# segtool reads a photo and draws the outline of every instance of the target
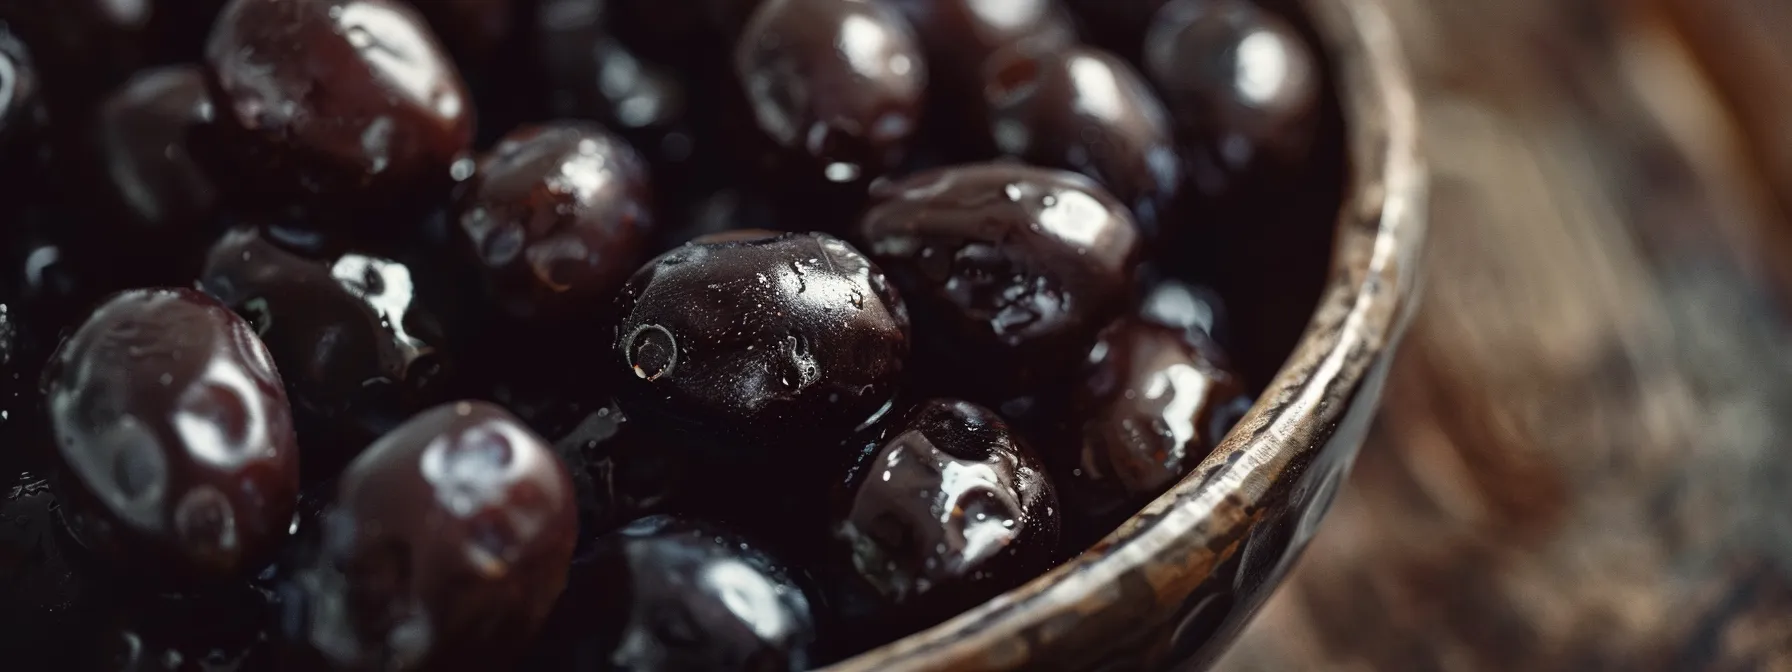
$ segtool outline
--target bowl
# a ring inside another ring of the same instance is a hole
[[[833,665],[830,670],[1178,669],[1204,666],[1218,656],[1275,588],[1313,536],[1367,434],[1394,351],[1415,304],[1427,195],[1427,175],[1418,150],[1418,120],[1407,68],[1385,13],[1375,0],[1301,0],[1297,5],[1328,62],[1340,196],[1335,228],[1312,244],[1275,242],[1257,235],[1258,263],[1303,268],[1299,261],[1313,256],[1312,301],[1270,302],[1297,320],[1264,375],[1269,381],[1248,414],[1194,472],[1092,548],[1052,571],[942,624]],[[1276,322],[1273,312],[1238,319],[1249,327]],[[1261,276],[1232,283],[1266,282]]]

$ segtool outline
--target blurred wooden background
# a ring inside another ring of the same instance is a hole
[[[1226,670],[1355,669],[1398,670],[1792,670],[1792,15],[1789,0],[1338,0],[1381,2],[1398,24],[1417,79],[1435,182],[1427,300],[1390,382],[1386,408],[1347,490],[1298,569],[1220,666]]]

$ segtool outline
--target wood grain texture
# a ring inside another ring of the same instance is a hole
[[[1434,186],[1426,300],[1390,380],[1384,411],[1346,490],[1298,569],[1225,659],[1219,669],[1554,670],[1792,670],[1792,323],[1786,319],[1792,279],[1792,77],[1792,8],[1781,0],[1450,0],[1373,0],[1388,6],[1414,65]]]

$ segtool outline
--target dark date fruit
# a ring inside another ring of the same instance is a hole
[[[1080,426],[1066,446],[1071,454],[1050,456],[1059,466],[1054,475],[1065,505],[1069,525],[1087,542],[1108,532],[1191,471],[1214,447],[1235,421],[1240,402],[1249,404],[1243,387],[1210,342],[1191,341],[1182,330],[1135,318],[1123,318],[1104,330],[1084,362],[1081,379],[1073,395],[1071,415]]]
[[[745,26],[733,56],[734,73],[758,132],[776,148],[777,174],[802,183],[863,184],[896,166],[920,122],[928,67],[920,47],[905,20],[892,9],[872,0],[764,0]]]
[[[101,229],[90,232],[129,252],[122,257],[135,258],[133,265],[143,266],[144,257],[154,258],[153,266],[183,266],[189,274],[180,281],[190,280],[217,218],[218,197],[216,187],[192,156],[190,143],[196,131],[213,122],[215,110],[200,69],[191,65],[141,71],[105,100],[98,110],[89,169],[99,189],[88,197],[98,209],[92,222]],[[168,257],[182,257],[174,265]]]
[[[452,167],[469,152],[473,131],[473,104],[458,72],[421,18],[406,4],[392,0],[233,0],[218,18],[207,47],[206,65],[219,100],[220,139],[206,143],[217,174],[239,177],[237,199],[244,208],[299,204],[339,214],[368,209],[384,210],[439,196],[450,184]]]
[[[1062,363],[1081,357],[1100,328],[1127,308],[1133,266],[1140,253],[1140,236],[1126,208],[1095,183],[1075,173],[1010,164],[992,163],[937,169],[878,186],[872,195],[877,204],[865,214],[858,231],[873,259],[889,272],[913,311],[917,337],[917,365],[950,382],[960,392],[983,388],[996,395],[1025,390],[1068,374]]]
[[[1036,457],[994,412],[967,402],[934,398],[889,421],[865,444],[859,458],[833,493],[830,520],[836,605],[847,623],[841,633],[871,646],[931,625],[1007,590],[1047,569],[1059,537],[1060,515],[1055,491]]]
[[[990,56],[984,64],[985,96],[992,140],[1000,152],[1034,164],[1077,171],[1100,182],[1131,209],[1137,222],[1152,236],[1164,224],[1162,214],[1178,193],[1182,177],[1170,120],[1162,104],[1133,67],[1108,52],[1080,46],[1066,48],[1047,39],[1020,42]]]
[[[465,183],[453,213],[455,242],[478,275],[491,303],[507,318],[525,323],[552,324],[599,316],[621,286],[646,257],[654,230],[647,170],[641,158],[622,140],[594,126],[570,122],[520,128],[506,136],[480,161],[475,175]]]
[[[335,502],[325,515],[319,550],[286,585],[288,637],[301,656],[318,658],[333,670],[495,669],[513,661],[548,614],[563,587],[578,527],[570,475],[549,446],[507,411],[485,402],[458,402],[426,410],[374,443],[344,471]]]
[[[246,323],[213,298],[188,289],[153,289],[122,292],[101,305],[58,351],[45,371],[46,403],[55,437],[56,491],[71,533],[115,569],[161,582],[199,583],[235,577],[260,568],[288,533],[298,489],[299,454],[285,393],[266,348]]]
[[[810,599],[784,566],[744,538],[724,528],[681,518],[657,516],[639,520],[599,540],[592,550],[575,561],[566,590],[543,637],[538,669],[693,670],[807,670],[816,634]]]
[[[1269,179],[1293,169],[1305,160],[1317,130],[1320,81],[1315,57],[1290,23],[1247,0],[1178,0],[1165,5],[1154,20],[1145,45],[1144,68],[1162,94],[1176,124],[1193,184],[1204,194],[1219,195],[1244,178]]]
[[[621,294],[615,352],[624,384],[620,399],[639,420],[700,440],[773,447],[787,455],[832,444],[869,418],[893,398],[909,350],[909,320],[904,304],[876,266],[845,242],[826,234],[810,233],[715,241],[700,239],[659,256],[633,276]]]
[[[440,322],[418,305],[411,268],[399,262],[359,253],[346,253],[327,261],[316,261],[282,249],[257,228],[239,228],[226,233],[210,249],[199,285],[249,320],[264,341],[283,375],[306,436],[308,473],[328,473],[348,460],[371,439],[415,411],[442,400],[451,370],[440,344]],[[309,435],[317,424],[335,429],[326,438]]]

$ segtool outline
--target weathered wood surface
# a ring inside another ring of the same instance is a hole
[[[1219,666],[1227,670],[1354,669],[1413,670],[1792,670],[1792,320],[1792,4],[1781,0],[1372,0],[1384,3],[1399,26],[1419,87],[1435,183],[1427,299],[1389,385],[1386,407],[1347,490],[1296,572]]]

